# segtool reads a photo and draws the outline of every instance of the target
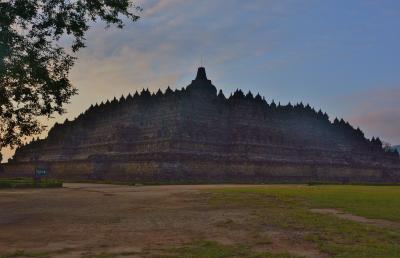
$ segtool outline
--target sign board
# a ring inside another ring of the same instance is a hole
[[[47,170],[43,168],[36,168],[35,171],[35,176],[40,177],[46,176],[47,174]]]

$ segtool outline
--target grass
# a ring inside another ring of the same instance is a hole
[[[336,208],[365,217],[400,221],[400,187],[390,186],[347,186],[343,185],[337,186],[293,186],[276,186],[231,188],[209,191],[208,201],[210,205],[217,207],[243,209],[251,209],[257,219],[254,223],[253,227],[275,227],[283,230],[304,233],[304,240],[312,242],[321,251],[335,257],[400,257],[400,228],[383,228],[338,218],[333,215],[324,215],[311,212],[310,208]]]
[[[5,254],[0,254],[0,258],[28,258],[26,257],[33,258],[48,258],[57,257],[62,254],[67,254],[72,251],[74,250],[72,249],[64,248],[64,249],[48,252],[28,252],[24,250],[17,250],[11,253]],[[129,252],[113,253],[102,252],[100,253],[94,253],[88,252],[86,253],[82,253],[80,257],[83,258],[113,258],[137,255],[138,253]]]
[[[296,256],[285,253],[274,254],[267,252],[256,252],[250,251],[245,245],[223,245],[213,241],[204,241],[196,241],[179,248],[170,248],[165,250],[166,254],[151,256],[148,257],[171,258],[240,258],[244,257],[249,258],[301,258],[304,256]],[[43,258],[57,257],[57,254],[62,253],[69,253],[64,251],[47,253],[32,253],[20,250],[0,256],[0,258],[18,258],[22,257]],[[114,258],[135,255],[140,255],[140,253],[134,253],[130,252],[126,253],[106,253],[108,252],[94,253],[89,252],[81,254],[81,258]]]
[[[62,187],[63,182],[59,180],[49,179],[43,179],[39,181],[41,182],[36,182],[32,179],[28,178],[17,178],[15,179],[0,179],[0,189],[13,188],[51,188]]]
[[[80,257],[83,258],[115,258],[119,256],[117,254],[107,253],[103,253],[105,252],[98,254],[84,254],[84,255]]]
[[[251,251],[244,246],[240,245],[223,245],[213,241],[197,241],[193,243],[183,247],[170,249],[170,255],[163,255],[158,257],[162,258],[202,258],[239,258],[243,257],[252,258],[289,258],[302,257],[300,256],[294,256],[286,253],[278,254],[274,254],[266,252],[260,253]]]
[[[231,189],[220,190],[222,192],[241,193],[256,193],[275,198],[284,202],[292,201],[299,202],[310,208],[336,208],[357,215],[369,218],[384,219],[400,222],[400,186],[370,186],[348,185],[321,185],[311,186],[293,185],[291,186],[273,186]]]
[[[0,258],[17,258],[22,257],[39,258],[48,258],[49,256],[49,254],[45,252],[42,253],[38,252],[37,253],[29,252],[22,250],[18,250],[14,252],[2,255],[0,255]]]

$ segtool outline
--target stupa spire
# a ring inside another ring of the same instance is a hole
[[[203,81],[207,81],[208,79],[206,73],[206,71],[204,67],[199,67],[197,73],[195,80]]]
[[[186,89],[188,93],[195,95],[201,95],[210,96],[211,95],[215,97],[217,96],[217,91],[214,85],[212,85],[212,81],[207,78],[206,71],[204,67],[199,67],[197,73],[196,77],[192,82]]]

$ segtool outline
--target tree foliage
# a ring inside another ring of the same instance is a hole
[[[44,127],[37,119],[42,116],[48,117],[56,113],[61,114],[65,112],[64,106],[77,91],[68,79],[68,74],[76,58],[75,53],[85,46],[85,35],[89,28],[91,23],[102,20],[107,26],[114,25],[119,28],[123,28],[125,20],[136,21],[141,8],[133,4],[131,0],[9,0],[0,2],[0,147],[13,146],[20,144],[23,137],[39,133]],[[73,40],[66,46],[61,46],[60,41],[66,35]]]

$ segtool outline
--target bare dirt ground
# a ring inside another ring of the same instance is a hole
[[[311,209],[311,211],[316,213],[323,214],[330,214],[340,218],[357,222],[369,224],[380,227],[389,227],[400,228],[400,223],[397,223],[392,221],[380,219],[371,219],[364,217],[344,212],[340,210],[331,208],[314,208],[316,209]]]
[[[86,254],[111,253],[118,253],[128,257],[149,257],[163,253],[165,249],[189,243],[199,239],[213,240],[223,244],[245,243],[252,242],[255,250],[266,250],[274,252],[285,252],[312,257],[324,257],[312,244],[302,241],[301,232],[286,232],[273,228],[263,228],[251,226],[252,214],[245,210],[212,208],[205,202],[198,201],[199,190],[226,187],[242,187],[231,185],[172,186],[131,186],[88,184],[74,184],[70,183],[59,189],[0,190],[0,255],[21,250],[28,252],[47,252],[52,257],[81,257]],[[262,235],[266,235],[271,240],[266,243],[256,241]]]

